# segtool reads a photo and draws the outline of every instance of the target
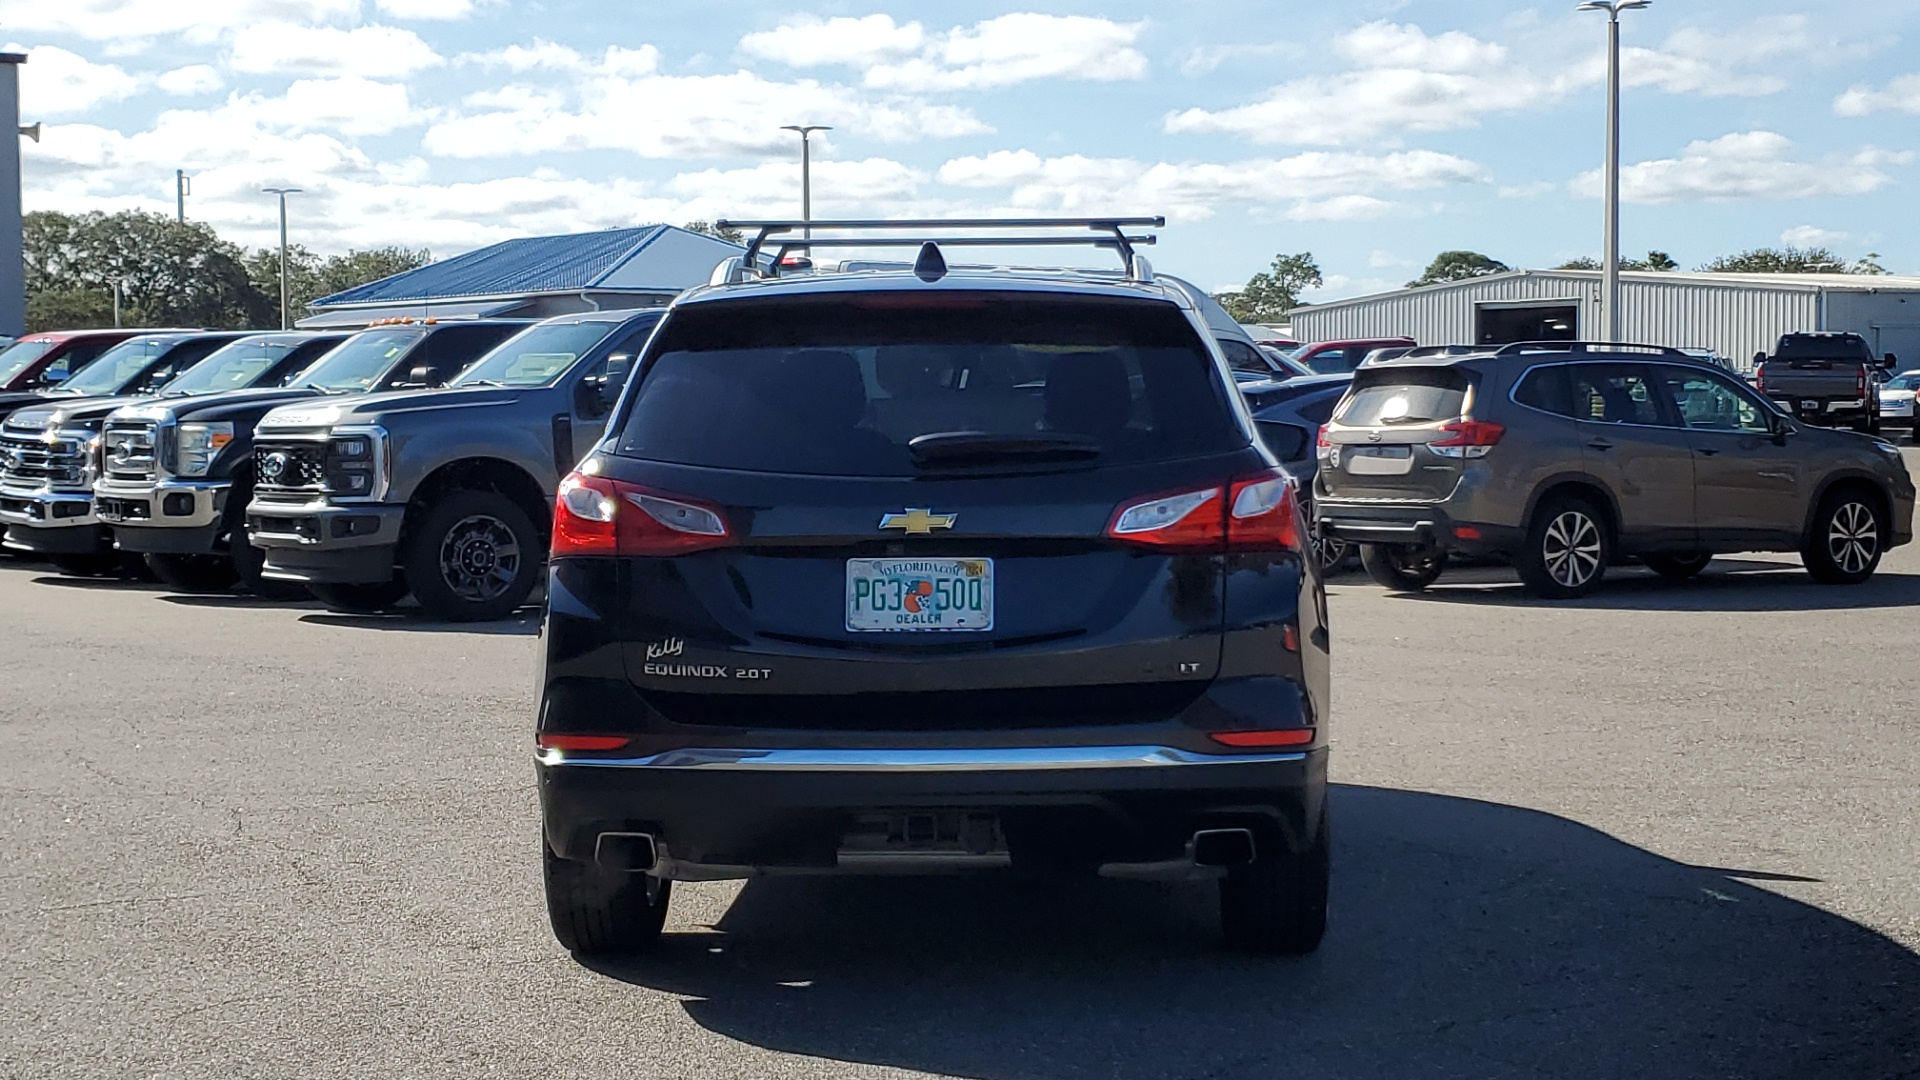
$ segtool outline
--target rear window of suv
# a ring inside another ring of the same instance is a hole
[[[1463,415],[1471,383],[1466,374],[1453,368],[1393,368],[1360,372],[1351,391],[1333,418],[1342,425],[1365,427],[1426,424],[1455,419]]]
[[[1012,293],[941,293],[929,295],[878,292],[787,300],[728,300],[686,305],[670,315],[654,343],[621,431],[618,453],[658,461],[745,470],[823,475],[910,476],[949,466],[915,454],[908,445],[919,436],[973,432],[1004,443],[1077,446],[1076,461],[1101,467],[1226,453],[1247,444],[1228,405],[1214,361],[1182,310],[1166,303]]]

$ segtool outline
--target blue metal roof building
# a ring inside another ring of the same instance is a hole
[[[598,232],[508,240],[315,300],[312,314],[297,323],[302,328],[354,326],[389,317],[545,317],[590,310],[662,306],[683,290],[706,282],[715,264],[743,252],[741,246],[670,225],[652,225]]]

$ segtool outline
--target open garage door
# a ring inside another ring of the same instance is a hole
[[[1480,305],[1476,307],[1476,343],[1483,345],[1501,345],[1527,341],[1570,341],[1578,339],[1578,307],[1576,302],[1554,302],[1540,305],[1509,306]]]

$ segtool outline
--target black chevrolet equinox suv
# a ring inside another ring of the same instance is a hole
[[[1223,935],[1236,947],[1285,955],[1312,952],[1324,931],[1328,875],[1327,772],[1328,644],[1323,584],[1301,551],[1306,529],[1291,480],[1257,438],[1223,356],[1185,293],[1154,278],[1119,221],[1047,223],[1121,248],[1127,273],[950,269],[932,242],[909,270],[779,277],[766,270],[760,242],[794,223],[752,223],[761,239],[672,306],[647,346],[602,442],[561,485],[556,501],[537,737],[547,903],[558,940],[578,956],[644,949],[660,935],[673,882],[788,873],[1075,872],[1125,878],[1218,881]],[[938,222],[940,229],[1035,227],[1026,223]],[[814,221],[814,249],[834,227]]]

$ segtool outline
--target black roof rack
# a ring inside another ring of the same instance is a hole
[[[1667,356],[1693,358],[1678,348],[1640,343],[1576,341],[1526,341],[1513,343],[1490,349],[1493,355],[1500,356],[1522,353],[1553,352],[1578,353],[1644,352]]]
[[[1092,246],[1116,249],[1129,276],[1136,276],[1135,247],[1156,244],[1155,235],[1128,234],[1128,228],[1165,226],[1164,216],[1081,218],[814,220],[717,221],[714,227],[756,230],[739,265],[759,271],[768,241],[779,235],[772,269],[777,275],[780,262],[793,250],[817,247],[919,247],[929,243],[954,246]],[[976,230],[1051,230],[1055,235],[971,235]],[[914,231],[921,235],[905,236],[860,235],[864,233]],[[1060,235],[1063,230],[1088,230],[1086,235]],[[856,235],[807,235],[823,231]]]

